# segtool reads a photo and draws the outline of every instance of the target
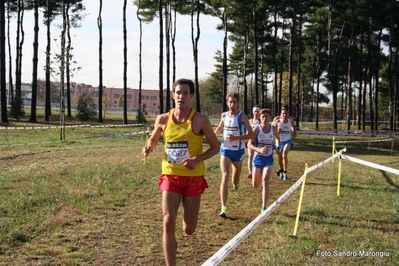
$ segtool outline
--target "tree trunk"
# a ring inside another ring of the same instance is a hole
[[[336,76],[335,77],[331,68],[333,52],[332,54],[332,37],[331,30],[332,24],[332,9],[330,1],[329,3],[328,24],[327,28],[328,30],[328,61],[327,72],[332,86],[333,94],[333,129],[336,133],[337,131],[337,95]]]
[[[248,89],[246,77],[247,75],[247,62],[248,54],[249,36],[249,25],[247,24],[245,28],[245,34],[244,49],[243,68],[243,75],[244,81],[243,79],[244,85],[244,113],[247,113],[248,99]]]
[[[280,76],[279,83],[278,92],[279,90],[278,108],[278,112],[277,110],[276,115],[280,114],[281,109],[283,102],[282,104],[283,85],[284,64],[285,56],[285,50],[284,35],[282,35],[281,38],[281,58],[279,71]],[[285,26],[284,19],[283,19],[282,28],[282,32],[285,32]],[[285,16],[285,14],[283,14],[283,18]]]
[[[159,6],[158,4],[159,12],[159,26],[160,30],[159,31],[159,102],[160,100],[159,109],[159,113],[161,114],[165,112],[164,108],[163,99],[163,13],[163,8],[162,1],[159,1]]]
[[[227,29],[227,13],[226,8],[224,8],[223,13],[223,24],[224,30],[223,49],[223,60],[222,64],[223,68],[223,99],[222,110],[223,112],[227,111],[226,99],[227,93],[227,80],[228,76],[227,57],[227,48],[228,44]]]
[[[65,43],[66,25],[67,21],[66,20],[66,15],[65,4],[64,0],[62,0],[62,21],[61,42],[61,61],[60,82],[60,140],[65,140],[65,108],[64,89],[65,66]]]
[[[361,130],[361,126],[362,122],[361,120],[362,106],[362,100],[363,80],[363,46],[364,36],[363,31],[361,28],[361,33],[359,53],[359,88],[358,99],[357,114],[356,118],[357,122],[357,129],[360,130]],[[363,102],[364,106],[366,105]]]
[[[18,119],[21,114],[22,104],[21,106],[22,100],[21,90],[22,80],[21,82],[22,74],[22,51],[24,40],[23,22],[24,12],[23,5],[24,7],[24,0],[18,0],[18,4],[17,9],[18,7],[17,18],[17,25],[16,48],[16,65],[15,78],[16,82],[15,87],[14,112],[14,114]]]
[[[68,2],[66,10],[66,16],[67,22],[66,27],[67,44],[66,51],[65,49],[66,55],[65,59],[66,61],[66,76],[66,92],[67,111],[67,115],[68,117],[72,117],[71,108],[71,100],[70,79],[70,60],[71,42],[70,29],[71,23],[69,17],[69,13],[70,5]]]
[[[140,12],[141,4],[141,0],[139,0],[138,3],[137,12],[136,14],[139,21],[139,82],[138,101],[138,107],[141,108],[142,108],[142,101],[141,97],[142,93],[142,20],[139,13]]]
[[[123,9],[123,34],[124,50],[123,48],[124,62],[123,81],[124,98],[123,107],[123,118],[124,124],[128,124],[127,113],[127,63],[127,37],[126,18],[126,12],[127,0],[124,0]]]
[[[99,115],[99,122],[102,123],[103,121],[103,102],[102,104],[103,98],[103,68],[102,49],[103,45],[102,28],[102,11],[103,1],[99,0],[99,11],[97,19],[97,24],[99,32],[99,83],[98,87],[99,93],[98,105]]]
[[[47,13],[46,24],[47,32],[46,59],[46,65],[45,74],[46,78],[45,103],[45,121],[49,121],[49,117],[51,116],[51,69],[50,63],[51,61],[50,57],[51,51],[51,30],[50,32],[51,24],[51,19],[50,19],[52,11],[51,10],[51,2],[50,0],[46,0],[47,9]]]
[[[196,0],[197,12],[196,24],[197,28],[197,34],[195,40],[194,56],[195,70],[194,72],[195,74],[196,102],[196,107],[198,112],[201,112],[200,99],[199,89],[198,70],[198,45],[200,37],[200,15],[201,11],[200,6],[201,8],[200,1],[198,0]]]
[[[288,64],[289,72],[289,82],[288,99],[288,103],[291,110],[293,110],[292,102],[293,96],[293,74],[294,76],[293,69],[293,65],[294,47],[295,43],[294,43],[296,32],[296,9],[295,7],[296,5],[294,0],[294,7],[293,11],[294,11],[292,18],[290,30],[290,37],[289,56],[289,60]]]
[[[377,39],[378,41],[377,49],[376,54],[376,58],[375,77],[375,115],[374,119],[375,123],[375,130],[378,130],[378,119],[379,121],[378,113],[379,107],[378,109],[379,93],[379,75],[380,61],[381,55],[380,50],[381,44],[382,28],[379,32]]]
[[[170,106],[170,100],[171,102],[170,95],[170,60],[170,37],[171,39],[170,32],[171,25],[170,10],[170,6],[171,6],[169,2],[165,3],[165,43],[166,49],[165,47],[166,57],[166,98],[165,107],[167,111],[169,111],[171,107]]]
[[[354,14],[355,4],[354,0],[352,0],[352,6],[351,4],[352,9],[351,16],[351,27],[350,31],[349,50],[347,76],[347,85],[346,106],[346,128],[348,134],[350,131],[351,124],[352,106],[352,69],[352,54],[354,42]]]
[[[173,32],[171,39],[172,51],[172,62],[173,60],[172,67],[172,81],[174,82],[176,79],[176,45],[175,47],[176,36],[177,24],[176,26],[177,18],[177,14],[176,7],[173,12],[174,16],[173,23],[173,28],[172,32]],[[175,105],[175,103],[173,100],[172,102],[172,106],[174,109]]]
[[[8,103],[12,103],[14,100],[14,89],[12,71],[12,51],[11,47],[10,30],[11,15],[10,14],[10,8],[7,8],[7,29],[8,27],[7,34],[8,45],[9,59],[9,68],[8,72],[9,80],[9,88],[8,99]],[[7,6],[11,5],[9,0],[7,1],[8,5]]]
[[[254,21],[253,26],[253,30],[254,34],[253,38],[254,48],[253,46],[254,52],[254,66],[255,84],[254,88],[255,92],[255,104],[253,105],[258,105],[259,103],[259,58],[258,51],[257,32],[257,18],[256,1],[254,1],[253,4],[253,19]]]
[[[392,45],[394,40],[393,41],[393,37],[390,33],[389,37],[388,58],[388,70],[389,102],[389,114],[390,130],[394,130],[394,115],[396,108],[395,107],[394,87],[392,71],[393,53]],[[393,6],[391,1],[390,5],[389,26],[389,32],[393,32],[394,31],[393,10]]]
[[[372,35],[372,20],[370,17],[369,22],[369,24],[367,44],[367,67],[368,71],[366,75],[367,83],[365,81],[365,84],[369,83],[369,99],[370,119],[370,129],[374,131],[374,122],[373,101],[373,96],[372,89],[373,91],[372,84],[372,69],[370,63],[371,65],[372,51],[372,45],[371,41]]]
[[[300,12],[298,30],[298,56],[297,77],[297,96],[296,117],[296,125],[299,130],[300,125],[299,120],[300,122],[301,106],[302,104],[303,106],[303,91],[301,97],[301,64],[302,58],[301,60],[302,54],[302,46],[301,48],[302,42],[302,17],[302,12]],[[304,87],[305,86],[302,86],[302,91]],[[302,119],[302,114],[301,117]]]
[[[38,15],[39,17],[38,5],[37,0],[35,0],[34,2],[33,0],[34,10],[34,32],[33,53],[33,62],[32,83],[32,87],[31,108],[31,113],[30,117],[29,122],[35,123],[37,122],[36,118],[37,96],[37,88],[38,84],[37,80],[38,70],[38,42],[39,30],[39,26]]]
[[[7,111],[6,78],[6,69],[5,48],[5,5],[4,1],[1,1],[0,6],[0,84],[1,90],[0,88],[1,100],[0,102],[1,106],[1,119],[2,123],[8,123]]]
[[[277,91],[278,85],[277,83],[278,79],[278,66],[276,58],[277,50],[277,33],[278,29],[277,22],[277,10],[275,10],[274,13],[274,34],[273,41],[272,58],[274,69],[274,78],[273,83],[274,81],[273,90],[274,88],[273,93],[274,99],[273,103],[274,109],[274,116],[277,116],[279,113],[279,108],[278,103],[282,103],[280,102],[282,101],[278,102],[278,89]]]
[[[316,88],[317,86],[316,93],[316,119],[315,128],[317,132],[319,129],[319,111],[320,91],[320,87],[321,67],[321,57],[320,59],[321,51],[321,42],[322,34],[320,29],[317,38],[317,59],[316,63],[317,71],[317,83]]]

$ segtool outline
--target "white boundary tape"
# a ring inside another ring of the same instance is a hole
[[[381,170],[392,173],[398,175],[399,175],[399,170],[392,168],[380,165],[366,161],[352,157],[344,155],[342,155],[342,158],[356,163],[364,165]]]
[[[79,138],[73,138],[65,140],[61,140],[47,141],[30,143],[10,144],[0,144],[0,148],[2,146],[15,146],[34,145],[45,144],[58,142],[62,142],[67,141],[67,142],[83,140],[99,138],[108,138],[125,136],[138,135],[149,134],[152,132],[148,131],[138,131],[140,132],[123,133],[110,135],[100,136],[87,137]]]
[[[63,127],[68,128],[84,127],[93,128],[104,128],[123,127],[128,127],[145,126],[142,124],[109,124],[111,125],[105,124],[94,124],[96,125],[88,124],[78,124],[76,125],[66,125]],[[51,126],[46,126],[34,127],[30,126],[12,127],[0,127],[0,130],[16,130],[35,129],[53,129],[62,127],[59,125],[53,125]]]
[[[372,137],[392,135],[392,133],[390,132],[382,132],[384,131],[378,132],[364,132],[364,134],[355,133],[343,132],[337,132],[329,131],[331,132],[325,131],[297,130],[297,135],[311,135],[330,136],[344,136],[363,137]]]
[[[313,171],[318,168],[325,164],[326,164],[343,153],[341,152],[346,150],[344,148],[342,151],[334,155],[324,161],[317,164],[311,167],[306,170],[304,175],[282,195],[262,213],[258,216],[242,230],[225,245],[204,263],[203,262],[202,266],[209,266],[218,264],[233,250],[265,219],[283,202],[298,188],[306,177],[306,173]]]
[[[361,141],[336,141],[333,143],[356,143],[367,142],[365,143],[372,142],[377,142],[392,141],[393,139],[394,138],[390,138],[388,139],[377,140]]]

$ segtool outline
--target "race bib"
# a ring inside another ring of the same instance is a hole
[[[187,140],[182,142],[167,142],[166,144],[167,162],[170,164],[178,164],[182,163],[183,160],[190,158],[188,148],[188,144]]]
[[[291,139],[291,131],[283,131],[279,133],[280,136],[280,140],[283,142],[287,141]]]
[[[265,156],[269,156],[271,155],[273,150],[272,149],[273,146],[272,145],[270,142],[270,138],[258,138],[259,141],[257,146],[260,148],[266,147],[267,149],[267,153],[265,154],[260,154],[258,155]]]

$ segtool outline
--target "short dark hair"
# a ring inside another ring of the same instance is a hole
[[[289,105],[287,104],[283,104],[282,109],[280,110],[285,110],[289,111]]]
[[[194,84],[192,80],[183,78],[181,78],[177,80],[173,83],[173,87],[172,91],[175,92],[175,88],[179,85],[185,85],[183,84],[189,85],[190,90],[190,94],[194,94]]]
[[[271,115],[271,110],[269,108],[265,108],[260,111],[260,115],[267,113],[270,115]]]
[[[239,94],[234,92],[231,92],[227,94],[226,97],[226,101],[231,97],[237,99],[237,102],[239,102]]]

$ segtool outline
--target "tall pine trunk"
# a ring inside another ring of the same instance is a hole
[[[159,1],[158,5],[159,17],[159,113],[161,114],[165,112],[164,107],[163,98],[163,6],[162,1]]]
[[[66,10],[66,21],[67,19],[66,28],[66,33],[67,41],[65,53],[66,53],[65,59],[66,61],[65,65],[66,67],[65,78],[66,76],[66,93],[67,111],[67,115],[68,117],[72,117],[71,108],[71,99],[70,78],[70,61],[71,41],[71,37],[70,33],[71,23],[69,17],[69,13],[70,5],[68,2]]]
[[[39,13],[37,0],[35,0],[34,2],[33,0],[34,10],[34,32],[33,53],[33,62],[32,83],[32,87],[31,108],[31,113],[30,117],[29,122],[35,123],[37,122],[36,118],[37,96],[37,91],[38,83],[37,79],[38,71],[38,51],[39,21],[38,19]]]
[[[166,57],[166,98],[165,107],[168,112],[170,109],[170,100],[171,102],[170,95],[170,67],[171,63],[170,56],[170,41],[171,35],[170,37],[171,23],[171,16],[170,11],[171,5],[168,1],[165,5],[165,43],[166,49],[165,47]]]
[[[50,0],[46,0],[47,11],[46,26],[47,32],[46,34],[47,38],[46,53],[46,66],[45,71],[46,83],[45,96],[46,94],[45,101],[45,121],[49,121],[49,117],[51,116],[51,79],[50,81],[51,73],[51,68],[50,64],[51,60],[50,58],[51,50],[51,12],[52,14],[51,7],[51,2]]]
[[[99,32],[99,83],[99,87],[98,85],[99,93],[98,105],[99,111],[99,122],[102,123],[103,121],[103,116],[102,112],[103,108],[103,102],[102,104],[103,98],[103,69],[102,48],[103,44],[102,29],[102,11],[103,1],[99,0],[99,11],[97,19],[97,24]]]
[[[138,107],[141,108],[142,108],[142,101],[141,97],[142,93],[142,38],[143,34],[142,33],[142,20],[140,16],[141,0],[139,0],[136,14],[139,21],[139,82],[138,101]]]
[[[254,66],[255,84],[254,88],[255,92],[255,104],[253,105],[259,105],[259,61],[258,48],[257,25],[257,12],[256,7],[257,3],[255,0],[253,3],[253,21],[254,19],[253,28],[254,35],[253,38],[253,42],[254,48],[253,46],[254,52]]]
[[[0,6],[0,91],[1,97],[0,101],[1,107],[1,121],[4,123],[8,123],[7,110],[6,86],[6,62],[5,55],[6,57],[5,48],[5,5],[4,1],[1,1]]]
[[[194,64],[195,72],[194,70],[195,78],[195,85],[196,91],[195,89],[196,95],[196,107],[199,113],[200,112],[201,112],[200,100],[199,87],[198,68],[198,47],[200,36],[200,12],[201,14],[200,5],[200,1],[196,0],[196,7],[197,7],[196,11],[197,15],[196,19],[197,33],[195,40],[194,51]]]
[[[123,81],[124,98],[123,109],[123,118],[124,124],[128,124],[127,113],[127,37],[126,18],[126,12],[127,0],[124,0],[123,9],[123,34],[124,50],[123,48],[124,62]]]

